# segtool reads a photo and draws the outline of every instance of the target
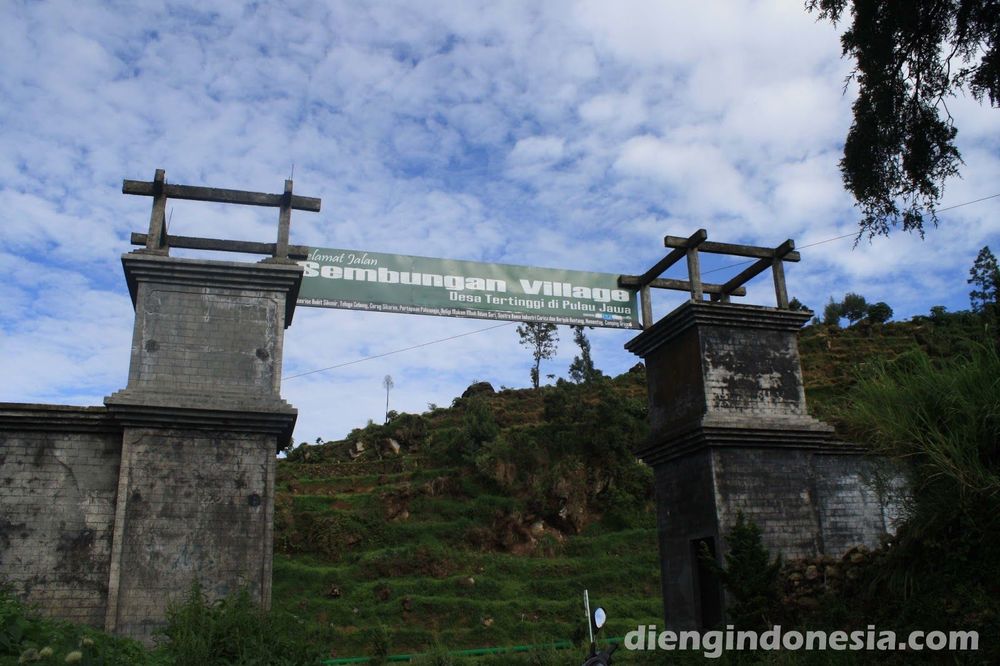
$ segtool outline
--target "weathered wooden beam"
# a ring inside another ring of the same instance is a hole
[[[701,279],[699,247],[689,247],[685,250],[686,254],[690,285],[691,299],[698,302],[702,301],[704,290]]]
[[[640,288],[641,321],[643,329],[648,329],[653,323],[652,307],[650,289],[649,285],[647,284]]]
[[[755,258],[774,258],[776,250],[770,248],[737,244],[722,243],[710,241],[705,241],[699,245],[698,251],[717,254],[725,254]],[[682,237],[668,235],[664,239],[664,247],[675,248],[685,248],[688,240]],[[790,251],[783,257],[785,261],[799,262],[801,257],[798,252]]]
[[[167,198],[176,199],[272,207],[281,207],[285,195],[206,187],[170,184],[163,184],[163,192]],[[154,183],[145,181],[124,180],[122,190],[123,194],[154,196]],[[314,212],[319,212],[321,207],[321,199],[296,195],[291,197],[290,209]]]
[[[733,289],[744,284],[769,268],[781,264],[784,258],[794,251],[794,243],[793,239],[789,239],[771,251],[772,256],[767,258],[761,258],[746,269],[728,281],[723,286],[723,296],[731,294]],[[780,275],[782,288],[784,287],[783,274],[783,268]],[[775,272],[776,280],[776,290],[778,277]],[[780,294],[777,301],[781,302]]]
[[[649,284],[653,280],[657,278],[672,266],[686,256],[687,249],[698,245],[703,242],[707,237],[707,231],[704,229],[700,229],[686,240],[686,247],[673,249],[669,254],[658,262],[649,270],[641,276],[640,281],[643,285]]]
[[[207,250],[267,255],[275,256],[276,244],[256,242],[170,235],[168,240],[171,247],[188,249]],[[305,258],[308,254],[309,248],[305,246],[288,245],[288,257],[295,259]],[[143,245],[147,243],[147,234],[132,232],[130,239],[132,245]]]
[[[281,207],[280,206],[278,233],[274,257],[283,259],[288,257],[288,249],[290,229],[292,190],[293,181],[287,178],[285,181]]]
[[[680,280],[668,278],[659,278],[651,281],[647,287],[691,292],[691,282],[684,280]],[[618,286],[622,288],[634,289],[638,289],[641,278],[641,276],[631,275],[620,275],[618,279]],[[717,294],[721,293],[722,285],[711,283],[702,283],[702,289],[704,293],[711,294]],[[733,290],[731,294],[735,296],[744,296],[746,293],[746,289],[741,287]]]
[[[146,250],[152,252],[165,253],[169,251],[163,240],[165,233],[165,221],[166,199],[163,191],[165,183],[165,171],[161,169],[155,169],[154,179],[150,184],[150,195],[153,196],[153,201],[148,234],[148,239],[146,243]]]
[[[789,301],[786,286],[783,265],[783,261],[775,260],[772,265],[773,278],[775,290],[777,307],[780,309],[789,309]]]
[[[772,266],[773,258],[764,258],[757,261],[740,273],[722,285],[722,290],[724,294],[731,294],[734,289],[744,284]]]

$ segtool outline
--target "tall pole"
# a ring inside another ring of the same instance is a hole
[[[383,380],[383,385],[386,390],[386,400],[385,419],[384,423],[388,423],[389,417],[388,418],[389,408],[389,394],[391,389],[394,385],[391,375],[386,375]]]

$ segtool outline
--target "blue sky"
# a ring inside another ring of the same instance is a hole
[[[293,214],[292,243],[615,273],[641,273],[663,255],[662,235],[688,235],[701,226],[716,240],[775,246],[790,236],[801,246],[856,230],[857,216],[836,168],[849,122],[853,91],[842,87],[851,65],[841,59],[837,32],[793,2],[627,2],[4,2],[0,9],[0,245],[0,353],[5,369],[0,401],[96,404],[126,382],[133,317],[119,262],[131,231],[145,231],[150,199],[120,194],[122,178],[148,180],[159,166],[171,182],[278,192],[293,166],[296,192],[323,198],[323,212]],[[1000,198],[945,212],[925,240],[899,233],[853,248],[851,239],[810,247],[788,271],[789,292],[815,309],[850,290],[889,303],[901,319],[932,307],[967,308],[967,270],[983,244],[1000,251]],[[301,412],[295,440],[339,437],[384,413],[383,375],[394,376],[393,408],[421,412],[431,403],[447,404],[475,379],[513,387],[526,386],[531,359],[511,326],[284,382],[283,393]],[[300,308],[286,337],[285,374],[292,375],[491,326],[482,321]],[[962,178],[947,183],[944,206],[1000,193],[1000,113],[961,95],[949,101],[965,162]],[[174,234],[272,241],[277,226],[274,210],[175,202],[169,207]],[[621,348],[634,333],[599,329],[591,333],[596,364],[609,373],[621,373],[637,361]],[[541,369],[564,377],[575,350],[565,329],[558,357]],[[767,276],[752,284],[747,303],[774,303]],[[665,315],[683,296],[659,293],[654,310]]]

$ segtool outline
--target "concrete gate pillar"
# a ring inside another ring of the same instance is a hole
[[[196,577],[212,599],[246,586],[265,608],[270,604],[275,453],[290,440],[297,412],[280,397],[283,333],[292,320],[302,269],[288,260],[257,263],[190,260],[141,249],[123,256],[123,264],[136,315],[127,387],[106,398],[104,403],[124,430],[109,578],[106,630],[147,640],[163,620],[168,603],[184,596]]]
[[[832,427],[807,415],[797,340],[798,331],[812,313],[730,303],[691,301],[682,305],[625,345],[645,360],[649,393],[651,437],[637,454],[654,468],[661,572],[666,624],[671,629],[707,628],[723,619],[724,597],[716,579],[699,563],[698,552],[704,543],[720,562],[727,549],[725,537],[740,511],[761,528],[767,548],[786,557],[842,553],[855,544],[876,545],[888,528],[885,504],[870,484],[873,466],[859,448],[836,440]]]

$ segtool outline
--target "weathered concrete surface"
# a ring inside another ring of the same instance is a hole
[[[129,428],[125,435],[117,506],[116,541],[111,559],[107,630],[147,639],[162,622],[166,603],[184,595],[197,577],[210,598],[220,598],[244,585],[266,607],[270,597],[275,451],[275,436],[205,432],[196,434],[186,430],[164,430],[157,428]]]
[[[824,554],[838,555],[857,544],[875,546],[891,526],[895,511],[891,498],[879,496],[874,485],[875,464],[856,446],[836,440],[832,427],[807,415],[796,333],[812,314],[744,305],[687,302],[625,346],[645,358],[650,401],[651,436],[636,454],[654,467],[663,589],[667,626],[685,630],[704,624],[703,603],[711,604],[718,591],[698,586],[696,545],[704,539],[715,545],[720,562],[726,551],[725,537],[740,512],[759,525],[767,548],[788,558]]]
[[[55,617],[102,627],[104,622],[122,432],[102,407],[90,408],[0,403],[0,574],[27,600]]]
[[[212,599],[245,585],[264,607],[270,603],[275,454],[291,437],[297,411],[279,397],[283,333],[292,317],[302,269],[293,263],[271,262],[257,264],[179,259],[140,251],[122,257],[136,312],[128,386],[105,399],[105,407],[77,408],[0,404],[0,575],[11,581],[19,593],[53,615],[87,623],[148,641],[163,620],[168,603],[183,597],[196,577]]]

